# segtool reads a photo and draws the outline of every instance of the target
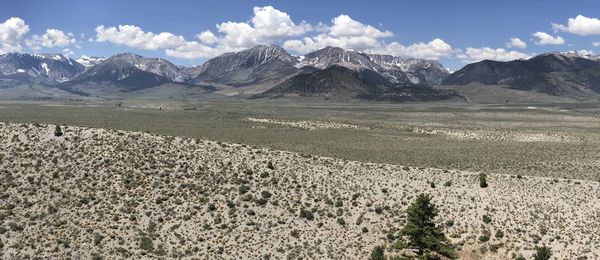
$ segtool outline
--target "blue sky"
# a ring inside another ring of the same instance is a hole
[[[122,52],[133,52],[146,56],[166,58],[180,65],[196,65],[222,52],[239,50],[257,44],[278,44],[298,55],[328,45],[333,45],[368,52],[377,52],[409,57],[437,59],[449,68],[457,69],[470,62],[486,58],[500,60],[523,58],[549,51],[585,50],[589,52],[600,53],[600,35],[600,5],[600,1],[480,1],[258,1],[236,0],[204,1],[47,1],[3,0],[0,13],[0,52],[15,51],[44,53],[51,52],[64,52],[76,58],[82,55],[108,56]],[[511,46],[511,38],[519,38]]]

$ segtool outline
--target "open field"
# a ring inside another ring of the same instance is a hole
[[[228,100],[216,102],[197,102],[193,103],[134,101],[118,104],[36,103],[0,103],[0,121],[11,122],[53,123],[138,131],[252,145],[308,154],[367,162],[386,163],[423,167],[429,167],[498,173],[595,180],[600,180],[600,131],[600,105],[580,103],[540,104],[510,104],[496,105],[453,103],[405,104],[339,103],[312,103],[304,102]]]
[[[369,163],[313,156],[243,145],[142,133],[67,126],[62,128],[63,136],[55,137],[53,125],[16,124],[0,124],[0,258],[19,259],[35,256],[45,258],[118,259],[131,258],[248,259],[365,259],[375,245],[391,245],[393,237],[406,221],[404,211],[419,193],[431,193],[440,209],[440,222],[464,259],[506,259],[521,256],[530,258],[536,245],[549,245],[558,259],[597,259],[600,255],[600,196],[599,183],[594,181],[508,175],[489,175],[487,188],[479,188],[478,173]]]

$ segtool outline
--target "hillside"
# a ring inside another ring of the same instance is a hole
[[[253,96],[256,98],[275,98],[289,96],[314,97],[323,97],[336,100],[357,99],[380,101],[428,101],[447,100],[453,98],[460,98],[452,91],[448,91],[436,90],[424,85],[415,85],[410,83],[402,84],[396,84],[391,82],[380,74],[374,71],[366,69],[361,70],[357,70],[338,65],[332,65],[324,69],[309,73],[300,74],[289,79],[260,94]]]
[[[417,194],[424,192],[434,195],[434,201],[440,208],[440,224],[454,221],[444,229],[465,258],[507,259],[515,255],[531,256],[533,246],[543,244],[551,247],[558,258],[573,259],[582,256],[595,259],[600,253],[593,245],[600,244],[598,182],[501,175],[488,175],[488,188],[480,188],[477,173],[355,162],[252,147],[242,145],[139,133],[78,127],[62,127],[63,136],[55,137],[53,125],[4,124],[0,126],[0,167],[4,173],[0,175],[0,214],[0,255],[4,258],[24,258],[31,256],[54,258],[115,258],[194,257],[206,259],[229,258],[241,259],[274,258],[366,258],[375,245],[390,243],[387,237],[404,224],[404,210]],[[481,221],[484,214],[490,221]]]

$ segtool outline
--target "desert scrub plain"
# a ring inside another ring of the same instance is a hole
[[[145,132],[234,143],[239,143],[307,154],[365,162],[386,163],[410,166],[505,174],[593,180],[600,181],[600,118],[600,105],[583,103],[535,104],[481,104],[445,103],[392,104],[273,101],[224,100],[216,102],[180,102],[128,101],[120,103],[68,102],[0,103],[0,122],[62,124]]]
[[[431,194],[440,211],[439,224],[445,226],[445,232],[465,259],[504,259],[522,256],[530,258],[536,246],[546,245],[552,248],[555,259],[598,259],[600,255],[600,190],[597,181],[498,174],[487,174],[487,188],[480,188],[479,172],[424,168],[343,160],[230,143],[129,131],[61,126],[62,136],[55,136],[55,125],[13,123],[0,123],[0,257],[7,259],[19,259],[28,257],[101,259],[127,258],[268,259],[365,259],[376,245],[390,245],[405,221],[405,210],[420,192]]]

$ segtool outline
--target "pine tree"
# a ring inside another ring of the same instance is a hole
[[[412,205],[410,205],[406,212],[407,214],[407,222],[401,231],[402,235],[408,237],[408,247],[411,248],[416,249],[419,256],[426,256],[434,252],[452,259],[457,257],[456,256],[454,249],[450,244],[450,242],[445,236],[441,226],[436,226],[433,219],[438,215],[438,211],[435,205],[431,203],[432,196],[426,194],[420,194]]]
[[[384,251],[384,250],[383,246],[376,246],[373,250],[369,258],[369,260],[385,260]]]

